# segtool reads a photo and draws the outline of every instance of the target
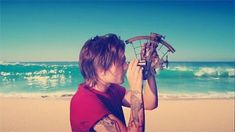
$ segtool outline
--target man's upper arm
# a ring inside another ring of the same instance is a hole
[[[106,116],[96,123],[94,127],[93,127],[95,131],[100,132],[126,132],[126,127],[118,118],[111,114],[107,115],[109,116]]]

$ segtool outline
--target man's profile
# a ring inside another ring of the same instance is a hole
[[[144,87],[144,91],[142,91],[142,68],[138,64],[138,59],[131,60],[129,64],[126,63],[125,50],[125,44],[116,34],[109,34],[102,36],[97,36],[86,41],[80,52],[79,61],[79,67],[85,82],[80,84],[77,91],[71,99],[70,110],[70,119],[71,127],[73,132],[88,131],[97,131],[108,132],[112,131],[117,132],[124,131],[144,131],[144,110],[146,109],[151,110],[156,108],[158,104],[157,88],[155,78],[155,74],[149,74],[148,78]],[[129,122],[126,124],[122,108],[121,106],[130,107],[131,111]],[[126,75],[130,88],[128,90],[121,86],[124,81],[124,76]]]

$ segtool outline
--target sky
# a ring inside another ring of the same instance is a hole
[[[0,61],[14,62],[25,61],[77,61],[80,50],[85,41],[97,35],[103,35],[109,33],[115,33],[124,40],[135,36],[148,35],[152,32],[158,33],[166,36],[165,40],[175,48],[176,52],[169,55],[169,61],[235,61],[235,37],[234,33],[235,29],[234,21],[235,11],[235,2],[231,0],[223,1],[202,0],[198,1],[194,0],[184,1],[186,0],[156,1],[133,0],[125,1],[114,1],[108,0],[104,1],[94,0],[85,1],[57,0],[16,0],[6,1],[2,0],[0,7],[1,24],[0,31]],[[127,46],[126,54],[133,54],[133,51]]]

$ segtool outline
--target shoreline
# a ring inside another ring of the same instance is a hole
[[[157,109],[151,111],[147,110],[145,111],[146,117],[146,132],[153,132],[157,131],[162,132],[180,132],[185,131],[196,132],[200,131],[205,132],[219,132],[223,131],[230,132],[234,131],[234,98],[232,99],[204,99],[188,100],[190,99],[182,100],[169,100],[159,99],[159,105]],[[71,97],[61,98],[47,97],[49,98],[24,98],[0,97],[0,130],[3,132],[12,132],[16,131],[21,132],[27,131],[42,132],[70,132],[69,110]],[[123,107],[124,112],[126,121],[128,124],[130,109]]]
[[[29,97],[16,97],[18,96],[14,97],[15,96],[6,97],[0,96],[0,100],[3,99],[11,99],[9,100],[13,99],[32,100],[30,99],[35,100],[59,100],[70,101],[70,100],[72,96],[58,97],[43,96]],[[179,98],[175,97],[177,98],[160,98],[157,100],[162,101],[191,101],[196,100],[200,101],[209,100],[235,100],[235,97],[224,97],[218,98],[220,97],[211,98],[207,97],[209,98],[192,98],[194,97],[190,98]]]
[[[235,99],[235,92],[231,92],[227,93],[220,93],[210,94],[202,93],[198,93],[184,94],[186,93],[180,94],[176,93],[174,94],[167,94],[165,93],[161,94],[161,92],[158,96],[159,100],[206,100],[217,99],[221,100],[226,99]],[[46,99],[53,99],[51,98],[58,99],[64,99],[71,98],[74,94],[77,91],[72,91],[74,92],[67,92],[49,93],[12,93],[8,94],[0,93],[0,99],[3,98],[11,98],[28,99],[41,99],[39,98]]]

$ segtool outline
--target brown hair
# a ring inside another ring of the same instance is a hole
[[[113,34],[107,34],[103,36],[97,36],[93,38],[86,41],[80,52],[79,59],[79,66],[81,73],[85,80],[86,84],[87,84],[92,87],[96,84],[98,80],[98,76],[96,72],[97,68],[101,69],[102,70],[107,71],[113,63],[120,63],[122,60],[124,56],[125,48],[125,44],[117,35]]]

